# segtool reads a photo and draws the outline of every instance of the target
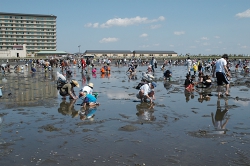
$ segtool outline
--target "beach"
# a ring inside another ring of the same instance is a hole
[[[0,99],[0,166],[11,165],[15,166],[26,165],[113,165],[134,165],[139,166],[150,165],[248,165],[250,161],[249,153],[250,121],[249,74],[233,73],[230,82],[230,96],[218,97],[216,82],[215,81],[210,89],[196,88],[195,92],[186,92],[183,86],[188,67],[182,65],[178,66],[166,66],[173,72],[173,79],[169,81],[164,81],[162,72],[158,66],[155,73],[157,87],[155,88],[156,98],[153,105],[149,103],[142,103],[135,97],[138,91],[134,87],[141,81],[142,72],[147,71],[147,66],[138,66],[135,79],[130,79],[126,73],[128,66],[116,66],[112,64],[110,74],[103,75],[99,73],[100,66],[96,66],[98,70],[96,76],[83,72],[78,67],[72,67],[72,78],[79,82],[80,87],[75,89],[77,93],[82,87],[90,82],[94,83],[94,92],[98,93],[97,101],[101,104],[95,109],[94,117],[82,121],[77,111],[81,111],[81,98],[72,103],[69,99],[63,100],[56,88],[56,72],[61,70],[55,67],[53,71],[44,72],[41,68],[35,73],[31,73],[29,68],[17,73],[13,72],[5,76],[1,75],[0,79],[3,95]],[[224,128],[220,130],[215,129],[212,118],[219,110],[227,110],[221,123],[227,122]],[[210,97],[202,98],[204,94]]]

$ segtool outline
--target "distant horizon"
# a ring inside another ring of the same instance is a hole
[[[233,0],[191,0],[187,1],[181,0],[177,1],[169,0],[148,0],[146,4],[144,0],[126,0],[122,1],[108,0],[103,1],[87,0],[84,1],[80,0],[69,1],[65,0],[56,1],[46,0],[33,2],[33,0],[20,0],[15,2],[13,6],[13,1],[2,1],[0,8],[1,13],[16,13],[46,15],[53,15],[57,17],[57,50],[74,53],[79,52],[79,50],[129,50],[133,48],[132,50],[172,50],[181,55],[185,54],[198,55],[214,55],[228,53],[226,54],[246,55],[250,55],[250,0],[244,0],[239,1]]]

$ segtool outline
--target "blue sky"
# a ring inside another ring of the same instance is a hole
[[[0,12],[39,14],[52,14],[57,16],[57,50],[74,53],[79,51],[79,45],[81,45],[80,51],[90,50],[157,50],[174,51],[180,54],[200,54],[205,55],[229,53],[230,54],[241,54],[250,55],[250,0],[10,0],[0,0]]]

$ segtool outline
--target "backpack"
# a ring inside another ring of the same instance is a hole
[[[140,90],[141,87],[145,84],[147,83],[141,82],[135,87],[135,89]]]
[[[61,89],[67,82],[68,81],[65,81],[60,78],[57,80],[57,90]]]

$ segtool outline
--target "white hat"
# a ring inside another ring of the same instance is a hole
[[[93,88],[94,84],[93,83],[89,83],[88,86],[92,88]]]

